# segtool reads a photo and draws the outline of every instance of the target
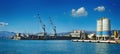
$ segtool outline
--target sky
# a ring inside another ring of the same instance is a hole
[[[101,18],[104,17],[109,18],[111,22],[111,29],[119,29],[120,31],[120,1],[118,0],[0,0],[0,30],[2,31],[6,30],[5,31],[19,32],[34,33],[43,32],[41,24],[39,23],[39,19],[36,17],[39,12],[42,21],[46,26],[46,30],[48,33],[52,33],[53,32],[52,27],[49,21],[49,16],[50,16],[53,22],[53,23],[56,27],[58,33],[63,32],[69,32],[75,30],[81,30],[92,31],[96,31],[96,21]]]

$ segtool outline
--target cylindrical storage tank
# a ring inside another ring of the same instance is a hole
[[[97,37],[101,37],[102,35],[102,20],[100,19],[101,20],[97,20],[97,30],[96,35]]]
[[[103,23],[102,30],[102,36],[106,37],[110,37],[110,32],[111,34],[110,29],[110,20],[107,18],[103,18],[102,22],[103,20],[102,25]]]

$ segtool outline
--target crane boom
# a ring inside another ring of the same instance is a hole
[[[46,27],[44,23],[42,21],[40,16],[38,15],[40,14],[37,15],[40,23],[44,32],[44,36],[46,36],[46,31],[45,27]]]
[[[49,17],[50,23],[52,26],[54,32],[54,36],[57,36],[56,29],[56,27],[53,23],[51,17]]]

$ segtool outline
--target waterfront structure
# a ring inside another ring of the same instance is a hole
[[[96,34],[98,41],[100,38],[101,36],[102,38],[102,20],[100,19],[101,20],[97,20],[97,34]]]
[[[92,40],[95,40],[96,36],[95,37],[95,33],[92,33],[88,35],[88,38]]]
[[[21,33],[16,33],[16,36],[13,36],[13,39],[16,40],[20,40],[21,38]]]
[[[84,30],[75,30],[71,33],[71,37],[76,37],[82,39],[87,39],[87,36]]]
[[[81,31],[79,30],[75,30],[71,33],[71,37],[80,37]]]
[[[97,34],[96,35],[98,40],[102,39],[105,40],[109,38],[110,38],[111,33],[110,29],[111,31],[110,27],[111,28],[110,24],[110,20],[107,18],[104,17],[98,20],[97,21]]]

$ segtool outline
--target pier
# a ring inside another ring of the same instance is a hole
[[[73,39],[72,42],[86,42],[99,43],[108,43],[119,44],[119,43],[114,40],[83,40]]]

